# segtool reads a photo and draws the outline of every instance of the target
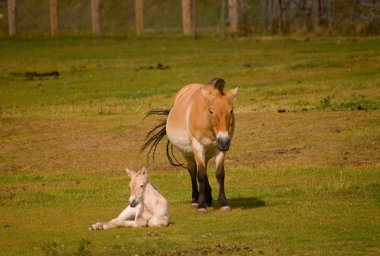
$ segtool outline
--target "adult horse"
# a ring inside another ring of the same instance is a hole
[[[167,134],[169,140],[167,144],[167,155],[170,163],[177,166],[181,164],[175,158],[173,154],[173,146],[181,152],[186,161],[188,171],[191,177],[192,187],[192,206],[198,207],[198,211],[203,212],[207,211],[206,204],[211,207],[212,201],[211,188],[208,180],[207,171],[207,167],[208,161],[215,156],[216,168],[216,175],[219,185],[219,195],[218,199],[221,210],[229,210],[225,194],[224,185],[225,173],[224,166],[225,154],[229,150],[234,130],[235,119],[233,108],[233,100],[237,94],[238,88],[227,91],[224,90],[225,81],[220,78],[213,78],[208,85],[196,84],[191,84],[184,87],[175,95],[171,110],[161,109],[154,109],[148,112],[147,116],[155,114],[160,115],[167,115],[167,118],[151,130],[147,135],[145,142],[141,148],[142,152],[151,144],[148,156],[153,149],[153,157],[158,143]]]

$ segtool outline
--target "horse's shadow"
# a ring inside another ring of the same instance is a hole
[[[229,205],[233,208],[237,208],[248,209],[262,207],[266,205],[265,201],[255,197],[246,197],[244,198],[230,198],[227,200]],[[214,205],[217,205],[217,201],[216,204]]]
[[[244,197],[242,198],[229,198],[227,199],[228,205],[234,208],[249,209],[263,207],[266,205],[266,202],[258,198],[254,197]],[[213,200],[212,205],[212,207],[214,207],[218,208],[219,206],[218,200]],[[186,202],[183,203],[187,203],[187,200]]]

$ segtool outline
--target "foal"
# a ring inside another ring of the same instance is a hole
[[[157,226],[168,226],[169,222],[169,215],[168,202],[153,185],[148,178],[148,171],[144,166],[141,171],[135,172],[126,168],[126,172],[131,179],[130,185],[131,195],[129,199],[129,206],[119,214],[119,216],[105,223],[99,222],[90,226],[89,230],[98,230],[109,229],[119,227],[127,227],[129,226],[134,227]]]

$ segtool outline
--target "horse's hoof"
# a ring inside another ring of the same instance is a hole
[[[220,209],[221,212],[230,212],[231,211],[231,207],[229,206],[222,206]]]
[[[199,208],[198,207],[197,212],[201,214],[206,213],[207,213],[207,209],[205,208]]]
[[[198,203],[191,203],[191,208],[197,208],[198,207]]]
[[[95,230],[93,226],[91,225],[89,228],[90,231],[94,231]]]

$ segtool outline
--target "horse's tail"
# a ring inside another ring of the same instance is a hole
[[[149,150],[147,155],[148,159],[152,152],[152,157],[154,162],[154,159],[156,148],[160,141],[165,137],[166,133],[166,129],[167,117],[170,113],[170,109],[153,109],[148,111],[145,118],[151,115],[159,115],[166,116],[165,120],[160,122],[147,133],[144,143],[140,149],[140,153],[143,153],[149,146]],[[179,162],[174,155],[173,146],[168,139],[166,146],[166,151],[167,157],[171,165],[176,166],[180,166],[184,167],[184,165]]]

